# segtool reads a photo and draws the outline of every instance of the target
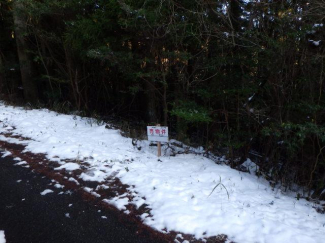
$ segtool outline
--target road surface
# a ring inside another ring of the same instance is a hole
[[[54,183],[49,179],[29,169],[19,165],[13,165],[18,162],[9,157],[0,158],[0,230],[4,230],[7,243],[78,243],[125,243],[132,242],[136,243],[159,242],[158,240],[148,239],[138,235],[136,226],[129,228],[119,222],[118,218],[108,210],[83,200],[81,196],[76,192],[54,187]],[[54,192],[44,195],[40,194],[46,189],[50,189]]]

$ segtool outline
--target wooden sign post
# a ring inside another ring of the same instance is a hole
[[[159,140],[157,143],[157,147],[158,151],[157,156],[160,157],[161,155],[161,143]],[[157,124],[157,127],[160,127],[160,124]]]
[[[157,126],[147,126],[147,130],[148,140],[157,142],[158,153],[158,157],[162,156],[161,155],[161,142],[168,142],[168,127],[161,127],[159,123]]]

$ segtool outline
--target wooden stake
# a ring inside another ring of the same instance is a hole
[[[161,142],[159,142],[157,143],[158,151],[158,157],[162,156],[161,155]]]
[[[159,158],[161,155],[161,142],[157,142],[158,156]],[[158,127],[160,127],[160,124],[157,124]]]

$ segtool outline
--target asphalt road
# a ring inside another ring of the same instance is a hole
[[[136,234],[137,229],[124,227],[114,214],[110,214],[109,210],[100,208],[82,199],[78,193],[54,187],[52,181],[39,174],[21,166],[13,165],[18,162],[13,160],[11,157],[0,158],[0,229],[5,231],[7,243],[75,243],[99,243],[106,242],[117,243],[121,242],[126,243],[132,242],[136,243],[159,242],[152,240],[146,239]],[[50,189],[55,192],[43,195],[39,194],[46,189]]]

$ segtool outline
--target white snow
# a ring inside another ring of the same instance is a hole
[[[323,27],[323,26],[322,22],[321,24],[316,23],[316,25],[315,23],[313,27],[317,27],[315,28],[319,27]]]
[[[21,161],[21,162],[16,163],[13,165],[25,165],[29,164],[25,161]]]
[[[11,152],[7,151],[4,152],[6,153],[3,153],[1,157],[4,158],[11,155]]]
[[[321,40],[316,41],[312,40],[309,40],[309,43],[310,41],[313,45],[318,46],[320,45]]]
[[[78,186],[80,184],[77,180],[72,177],[71,176],[68,180],[73,182],[77,184]]]
[[[20,144],[24,145],[28,143],[26,141],[22,141],[18,139],[14,138],[6,137],[2,135],[0,135],[0,141],[6,141],[11,143]]]
[[[126,206],[129,202],[128,198],[115,197],[115,198],[111,200],[109,199],[103,199],[103,201],[109,204],[114,205],[117,209],[122,210],[126,210],[125,204]]]
[[[198,238],[214,236],[221,234],[227,234],[230,240],[240,243],[268,242],[287,243],[324,243],[325,225],[325,216],[316,212],[312,203],[303,199],[297,200],[293,195],[272,189],[267,181],[254,175],[254,171],[258,169],[250,160],[245,163],[251,173],[245,173],[234,170],[224,164],[218,165],[213,161],[200,155],[188,154],[169,156],[169,152],[158,161],[156,155],[156,148],[150,147],[148,141],[140,141],[138,145],[143,149],[139,150],[132,145],[132,140],[121,136],[119,130],[105,129],[104,125],[99,126],[88,120],[75,116],[58,114],[47,110],[26,110],[0,104],[0,119],[5,126],[14,127],[13,134],[29,138],[26,142],[26,150],[35,153],[46,153],[48,159],[60,162],[59,166],[63,168],[77,168],[77,164],[71,165],[63,160],[75,160],[84,162],[85,168],[78,179],[89,181],[94,181],[103,184],[95,189],[84,189],[91,193],[107,187],[104,183],[111,178],[117,177],[122,183],[130,185],[128,194],[118,195],[112,198],[103,198],[104,202],[112,204],[128,213],[127,204],[134,204],[137,208],[146,203],[149,209],[148,213],[141,215],[144,223],[160,231],[165,229],[177,231],[183,234],[193,234]],[[0,134],[7,131],[0,125]],[[77,181],[70,176],[69,180]],[[0,137],[6,141],[6,137]],[[223,161],[222,157],[217,161]]]
[[[57,183],[53,186],[59,189],[62,188],[64,188],[64,186],[58,183]]]
[[[255,93],[247,99],[249,100],[247,101],[251,101],[254,97],[256,94]]]
[[[250,173],[254,173],[258,171],[259,171],[259,166],[254,163],[249,159],[248,159],[241,165],[247,168]]]
[[[6,243],[5,235],[4,231],[1,231],[0,229],[0,243]]]
[[[85,181],[92,181],[103,182],[107,176],[107,174],[105,172],[97,170],[98,169],[94,169],[85,173],[83,173],[78,177],[81,179]]]
[[[79,165],[75,163],[66,163],[64,164],[59,167],[55,168],[55,170],[59,170],[64,169],[68,171],[71,171],[75,170],[80,169],[80,165]]]
[[[44,191],[40,193],[42,196],[47,195],[45,194],[53,193],[53,190],[47,189],[44,190]]]
[[[92,189],[88,187],[85,187],[83,188],[84,190],[85,191],[96,197],[102,197],[97,193],[92,190],[94,189]]]

